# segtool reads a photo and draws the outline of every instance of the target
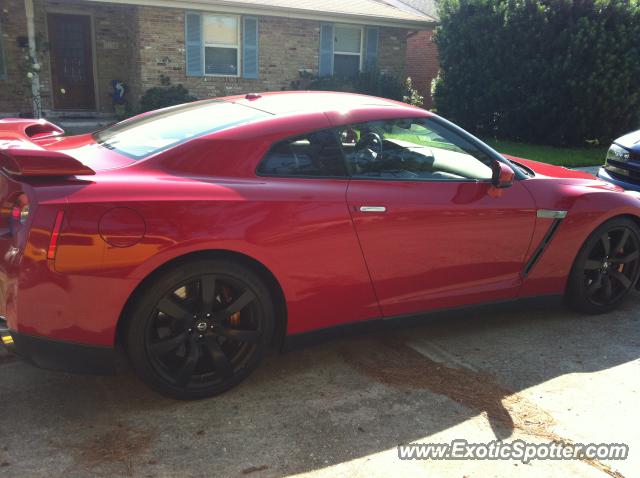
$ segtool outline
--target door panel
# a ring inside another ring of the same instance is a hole
[[[50,49],[54,109],[63,110],[88,110],[95,109],[95,101],[91,28],[90,17],[85,15],[53,14],[47,15]]]
[[[509,189],[497,190],[488,182],[355,180],[349,183],[347,198],[352,216],[384,316],[395,316],[435,309],[508,299],[516,296],[521,282],[520,274],[535,223],[535,206],[532,197],[518,181]],[[386,208],[364,212],[361,207]]]

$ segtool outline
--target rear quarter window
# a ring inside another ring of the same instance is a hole
[[[215,101],[199,102],[163,109],[148,115],[122,122],[94,133],[94,138],[99,145],[136,160],[142,159],[190,140],[194,138],[232,127],[256,121],[273,115],[268,113],[234,103]]]
[[[345,160],[340,144],[334,131],[327,129],[306,134],[284,140],[274,144],[267,153],[259,165],[257,172],[259,176],[344,178],[348,176]]]

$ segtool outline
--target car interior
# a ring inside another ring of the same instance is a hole
[[[260,166],[258,172],[265,175],[288,176],[336,177],[350,176],[356,178],[399,180],[490,180],[492,176],[491,159],[460,138],[447,131],[448,139],[424,124],[424,118],[413,120],[376,121],[346,126],[334,130],[330,129],[318,131],[277,143],[273,146]]]
[[[339,135],[351,174],[355,177],[361,177],[385,179],[426,180],[491,180],[491,159],[481,154],[472,155],[460,146],[462,140],[457,144],[421,124],[423,119],[417,120],[398,120],[370,122],[346,127],[340,130]]]

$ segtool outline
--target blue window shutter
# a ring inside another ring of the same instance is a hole
[[[365,54],[365,63],[364,61],[365,70],[369,71],[375,68],[377,64],[378,53],[379,31],[378,27],[366,27]]]
[[[202,28],[201,16],[199,13],[187,12],[185,15],[185,40],[186,62],[186,76],[200,77],[204,76],[204,72]]]
[[[330,76],[333,74],[334,60],[334,44],[335,40],[334,25],[330,23],[322,23],[320,31],[320,47],[319,70],[319,76]]]
[[[243,17],[243,34],[242,57],[242,76],[245,78],[254,79],[258,79],[259,63],[259,40],[258,19],[255,17]]]

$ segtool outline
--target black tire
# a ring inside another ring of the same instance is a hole
[[[138,376],[148,385],[161,394],[176,399],[201,399],[217,395],[235,386],[249,375],[259,364],[272,339],[274,327],[274,307],[268,288],[251,269],[227,259],[203,259],[181,263],[161,273],[147,284],[128,315],[125,341],[127,353]]]
[[[623,302],[636,285],[640,276],[640,228],[633,220],[621,217],[609,220],[597,228],[586,241],[575,260],[569,279],[567,290],[567,299],[570,306],[579,311],[590,314],[601,314],[614,310]]]

